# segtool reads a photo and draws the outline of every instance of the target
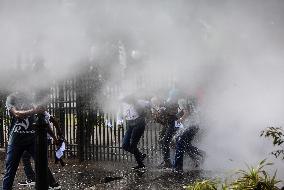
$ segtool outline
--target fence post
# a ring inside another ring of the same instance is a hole
[[[64,128],[65,124],[65,111],[64,107],[65,109],[64,102],[64,88],[63,84],[59,84],[59,121],[61,129],[61,131],[65,137],[65,132]]]
[[[47,178],[48,169],[47,142],[47,125],[49,125],[45,122],[44,115],[42,114],[38,114],[38,119],[36,125],[36,152],[35,159],[36,179],[36,190],[48,190],[48,176]]]
[[[3,129],[4,131],[3,122],[3,115],[1,112],[0,119],[0,147],[2,147],[3,149],[4,145],[4,133]]]
[[[83,89],[84,91],[83,84],[82,76],[78,76],[76,82],[76,103],[77,121],[77,132],[76,137],[77,135],[78,153],[79,160],[80,162],[84,161],[85,155],[85,131],[84,112],[84,96]]]
[[[2,96],[0,93],[0,147],[2,147],[3,149],[4,145],[4,119],[5,109],[3,101],[4,103],[4,101]]]

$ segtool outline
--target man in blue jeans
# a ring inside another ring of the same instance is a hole
[[[161,115],[158,117],[163,117],[165,121],[161,124],[163,125],[160,135],[161,151],[162,151],[163,161],[160,165],[160,167],[167,169],[168,168],[172,168],[172,165],[170,157],[170,144],[174,135],[176,134],[175,122],[177,118],[176,115],[178,112],[178,101],[179,91],[176,89],[171,89],[169,93],[168,98],[164,106],[164,109],[160,110],[158,115]]]
[[[40,108],[33,108],[33,102],[31,98],[32,96],[26,93],[21,92],[17,92],[8,96],[6,102],[6,107],[14,121],[13,125],[10,132],[7,150],[6,163],[6,170],[5,174],[3,178],[3,190],[12,190],[14,180],[19,163],[24,151],[27,151],[34,159],[35,155],[35,130],[33,124],[35,120],[35,114],[45,112]],[[53,177],[49,169],[48,170],[48,175],[49,185],[52,187],[59,187],[57,188],[51,188],[54,189],[60,189],[58,184]]]
[[[49,127],[47,131],[48,133],[48,144],[51,144],[51,140],[53,139],[54,144],[58,145],[58,139],[59,138],[62,137],[62,134],[58,121],[46,111],[45,112],[45,118],[48,123],[49,123]],[[32,157],[26,150],[23,154],[22,158],[22,162],[24,167],[24,171],[27,179],[26,180],[26,181],[19,182],[19,185],[27,186],[31,186],[35,185],[35,173],[32,167],[31,161],[31,157]],[[56,136],[51,127],[50,121],[56,129],[57,134],[58,138],[57,137]]]
[[[199,130],[199,116],[198,111],[196,107],[196,100],[193,98],[189,100],[181,99],[178,102],[180,111],[178,115],[179,115],[179,117],[177,121],[178,126],[180,126],[180,127],[176,134],[174,138],[176,141],[176,148],[174,166],[174,171],[177,172],[182,172],[183,170],[183,160],[184,154],[186,151],[195,163],[195,165],[197,168],[202,160],[203,162],[204,153],[196,147],[192,145],[192,141]]]
[[[135,170],[137,169],[141,169],[145,168],[143,161],[146,157],[146,154],[141,153],[137,147],[140,140],[145,130],[145,110],[147,107],[150,108],[150,103],[147,101],[141,100],[137,100],[133,95],[129,95],[122,100],[124,104],[123,107],[123,116],[125,117],[126,123],[126,128],[127,130],[124,136],[122,148],[126,151],[131,152],[129,153],[134,154],[135,159],[138,165],[134,167],[131,168]],[[120,118],[118,122],[121,124],[122,119]]]

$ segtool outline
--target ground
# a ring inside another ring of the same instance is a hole
[[[132,163],[122,162],[118,162],[98,161],[100,162],[91,161],[80,163],[76,160],[66,160],[67,164],[63,169],[60,165],[56,165],[50,161],[50,167],[52,171],[64,190],[83,190],[81,189],[90,190],[113,189],[131,190],[137,189],[171,189],[180,190],[186,184],[188,184],[200,176],[202,172],[197,170],[195,171],[186,172],[182,175],[172,173],[171,170],[166,170],[158,169],[154,166],[148,166],[146,172],[133,172],[131,169]],[[18,172],[14,182],[15,188],[13,189],[33,189],[26,187],[24,188],[18,185],[18,182],[25,179],[22,166],[19,166]],[[4,168],[4,160],[1,158],[0,168]],[[4,175],[1,174],[1,180]]]

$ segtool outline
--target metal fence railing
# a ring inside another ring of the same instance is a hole
[[[54,83],[50,89],[50,102],[48,106],[48,109],[51,115],[58,119],[66,140],[67,142],[67,150],[65,156],[69,158],[77,158],[81,160],[98,160],[121,161],[126,161],[133,160],[133,157],[122,149],[122,140],[125,130],[125,126],[118,126],[116,123],[116,117],[115,113],[107,113],[102,110],[100,100],[95,98],[97,98],[96,93],[102,90],[102,86],[101,81],[92,75],[79,76],[59,83]],[[147,126],[139,146],[150,158],[156,158],[160,155],[159,148],[159,137],[160,125],[148,122]],[[1,104],[0,127],[0,147],[5,147],[8,139],[8,126],[10,125],[9,116],[5,110],[3,100]],[[119,87],[110,87],[108,90],[108,95],[105,97],[110,99],[119,94]],[[49,150],[49,156],[53,154],[54,146],[51,146]],[[106,121],[112,125],[106,125]]]

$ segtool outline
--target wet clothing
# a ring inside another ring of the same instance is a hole
[[[35,116],[31,116],[23,119],[21,118],[17,118],[14,116],[10,114],[11,117],[12,118],[11,129],[9,133],[9,138],[8,145],[28,145],[33,141],[35,140],[35,130],[33,124],[35,120]],[[27,110],[32,109],[32,100],[28,98],[27,99],[28,95],[21,93],[13,93],[7,97],[6,103],[6,107],[9,112],[10,113],[11,108],[16,108],[16,110]]]
[[[31,156],[32,158],[31,154],[28,153],[30,152],[24,151],[22,158],[22,162],[24,167],[24,171],[27,178],[27,180],[34,181],[35,181],[35,173],[32,167],[31,160]],[[50,119],[51,115],[46,111],[44,114],[45,122],[48,122],[50,126]],[[47,132],[47,135],[48,145],[52,144],[51,143],[51,139],[52,139],[50,135]]]
[[[30,155],[28,151],[24,151],[23,155],[22,156],[22,161],[24,168],[24,170],[27,180],[34,181],[35,181],[35,173],[32,167],[31,160],[31,156],[32,158],[31,153]]]
[[[199,129],[198,127],[194,126],[190,127],[187,127],[185,131],[184,129],[184,132],[177,136],[176,143],[176,148],[174,165],[174,169],[178,171],[182,171],[183,169],[183,160],[184,154],[186,151],[193,160],[197,159],[198,156],[202,157],[202,155],[198,148],[192,145],[192,143],[191,143]]]
[[[165,106],[164,115],[166,115],[165,120],[166,118],[165,124],[162,129],[160,133],[160,140],[162,153],[163,157],[163,161],[166,163],[170,163],[170,144],[172,139],[175,134],[177,129],[175,127],[175,122],[177,119],[176,115],[178,111],[178,104],[174,102],[167,102]]]
[[[162,153],[163,157],[163,161],[166,163],[170,163],[171,162],[170,155],[170,144],[172,139],[175,134],[177,129],[175,127],[175,121],[170,121],[172,122],[167,122],[165,126],[164,125],[160,133],[160,140]]]
[[[188,101],[185,100],[185,99],[181,99],[178,101],[179,105],[180,111],[183,115],[185,109],[189,112],[189,116],[182,122],[184,127],[179,129],[176,134],[174,138],[176,139],[176,148],[174,165],[174,169],[178,171],[182,171],[183,169],[183,161],[184,153],[187,152],[192,159],[196,161],[201,157],[203,156],[201,151],[196,147],[192,145],[192,141],[199,130],[200,120],[198,111],[194,102]]]
[[[138,144],[145,130],[145,124],[146,126],[145,119],[145,108],[150,107],[150,103],[147,101],[142,100],[138,100],[133,103],[125,103],[123,106],[123,114],[125,118],[126,122],[126,132],[123,139],[123,143],[122,148],[126,151],[131,152],[129,153],[134,154],[135,159],[139,167],[144,167],[143,160],[146,157],[139,151],[138,146]]]
[[[35,147],[33,143],[29,145],[20,146],[8,145],[7,149],[6,166],[6,172],[3,178],[3,190],[11,190],[13,185],[13,183],[20,160],[25,150],[26,151],[34,158],[35,158]],[[56,182],[52,175],[51,171],[48,168],[48,176],[49,184],[55,184]]]
[[[127,130],[125,134],[123,139],[123,143],[122,148],[127,151],[134,155],[136,161],[139,166],[144,166],[143,161],[143,154],[139,151],[138,146],[138,144],[140,140],[144,133],[145,129],[145,119],[143,118],[136,118],[137,121],[133,120],[126,121],[126,128]]]
[[[25,151],[26,152],[24,156],[25,164],[27,160],[27,154],[30,154],[35,159],[35,130],[33,124],[35,121],[35,115],[30,116],[26,118],[17,118],[11,113],[11,109],[13,108],[24,111],[32,109],[33,105],[32,104],[32,99],[29,99],[29,95],[22,93],[13,93],[7,97],[6,103],[6,107],[9,112],[13,122],[12,123],[7,150],[6,163],[6,172],[3,178],[3,190],[12,190],[13,184],[17,169],[19,165],[20,160]],[[49,169],[48,170],[48,176],[49,184],[51,185],[56,183]],[[29,175],[34,175],[28,171]]]

